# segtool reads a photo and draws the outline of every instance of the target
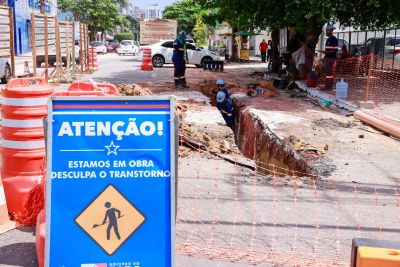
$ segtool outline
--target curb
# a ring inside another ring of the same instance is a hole
[[[353,112],[357,111],[359,109],[357,106],[346,101],[341,99],[337,99],[336,97],[326,93],[314,88],[307,87],[305,83],[301,81],[296,81],[296,85],[303,91],[307,93],[311,96],[319,99],[329,101],[334,105],[339,108],[344,109],[348,111]]]

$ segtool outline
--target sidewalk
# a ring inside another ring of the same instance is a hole
[[[31,73],[33,70],[33,63],[32,52],[28,52],[28,53],[21,54],[15,57],[15,69],[16,71],[15,76],[23,75],[24,73],[24,67],[25,61],[28,61],[29,66]]]

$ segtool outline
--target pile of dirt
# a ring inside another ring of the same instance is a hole
[[[313,123],[314,125],[326,128],[334,128],[332,129],[339,128],[351,128],[357,125],[354,122],[350,121],[343,122],[332,118],[327,118],[329,119],[321,119],[313,121]]]
[[[322,148],[311,144],[302,142],[300,139],[293,135],[291,135],[283,140],[285,144],[289,146],[290,148],[294,150],[307,160],[311,160],[319,157],[325,154],[329,149],[329,145],[327,144]]]
[[[260,81],[258,86],[264,89],[264,95],[268,97],[278,96],[280,93],[280,91],[274,86],[272,81]]]
[[[146,96],[153,95],[153,93],[149,90],[137,84],[120,84],[116,86],[118,87],[117,88],[121,94],[121,95],[126,96]]]
[[[203,126],[198,126],[190,124],[184,123],[180,123],[180,132],[182,143],[186,145],[192,149],[197,149],[206,150],[212,153],[219,154],[239,154],[240,152],[234,142],[234,135],[232,131],[225,129],[228,127],[222,126],[216,126],[211,129]]]

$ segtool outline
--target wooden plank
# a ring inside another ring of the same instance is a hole
[[[4,41],[2,42],[8,41],[10,40],[10,36],[11,32],[6,32],[8,33],[2,34],[0,36],[0,41]]]
[[[0,33],[8,33],[6,34],[10,33],[10,27],[11,29],[10,25],[6,24],[8,25],[0,25]]]
[[[1,8],[0,11],[0,15],[4,15],[8,16],[9,14],[9,12],[8,8],[6,9]]]
[[[49,62],[48,58],[49,54],[48,47],[48,17],[49,16],[45,15],[45,33],[44,31],[45,39],[45,78],[47,82],[49,81],[49,77],[48,72]]]
[[[36,35],[43,35],[47,32],[49,34],[54,34],[55,36],[55,29],[43,28],[36,28]]]
[[[11,65],[12,75],[15,79],[16,76],[15,65],[15,56],[14,37],[14,16],[13,9],[9,8],[10,27],[10,43],[11,61]]]
[[[35,16],[32,12],[31,16],[31,20],[32,36],[32,49],[33,67],[33,74],[36,78],[37,74],[37,70],[36,63],[37,54],[36,39],[36,30],[35,32],[36,25]]]
[[[41,47],[46,46],[44,45],[50,46],[54,46],[56,45],[56,41],[54,40],[41,40],[43,41],[38,41],[36,42],[36,46]]]
[[[0,24],[5,25],[9,25],[10,24],[10,20],[8,16],[4,17],[0,17]]]
[[[10,40],[5,41],[1,41],[0,39],[0,49],[3,48],[11,49],[10,48]]]

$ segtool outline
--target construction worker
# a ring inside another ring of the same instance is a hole
[[[324,64],[323,68],[326,75],[325,86],[325,90],[331,90],[333,89],[334,81],[334,67],[337,56],[338,48],[338,40],[333,34],[333,32],[335,28],[333,25],[328,24],[326,28],[326,36],[328,37],[325,44],[325,50],[323,51],[319,51],[325,55],[323,63]]]
[[[186,88],[188,87],[186,81],[185,75],[186,65],[188,59],[187,54],[187,48],[186,50],[187,43],[186,41],[187,33],[183,31],[181,31],[177,37],[173,44],[174,49],[173,52],[172,60],[174,65],[174,76],[175,88],[177,89]]]
[[[226,98],[230,99],[229,91],[228,90],[225,86],[225,84],[224,80],[220,80],[222,79],[218,80],[217,80],[216,84],[218,87],[218,91],[212,90],[211,93],[216,95],[218,92],[223,91],[225,93],[226,97]]]
[[[224,91],[219,91],[217,94],[217,107],[218,109],[221,113],[228,127],[229,127],[233,129],[235,119],[234,118],[233,107],[231,103],[231,100],[229,99]]]
[[[262,63],[265,63],[266,61],[267,56],[268,44],[265,40],[266,39],[263,39],[259,46],[260,51],[261,53]]]
[[[113,229],[116,236],[118,240],[120,240],[120,236],[118,228],[118,224],[117,219],[121,217],[121,211],[115,208],[112,208],[110,202],[106,202],[105,205],[105,206],[107,209],[102,225],[106,224],[108,221],[107,234],[107,240],[110,240],[111,229]],[[118,218],[117,216],[118,213]]]

